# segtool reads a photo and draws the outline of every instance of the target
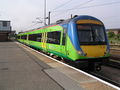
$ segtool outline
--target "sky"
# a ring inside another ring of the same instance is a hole
[[[71,14],[74,16],[75,15],[88,15],[93,16],[101,20],[105,25],[106,29],[115,28],[120,28],[120,0],[46,0],[46,18],[48,15],[49,10],[51,13],[51,22],[53,23],[58,20],[61,19],[66,19],[70,18]],[[30,30],[36,28],[41,27],[45,24],[44,23],[40,23],[41,21],[44,22],[44,4],[45,0],[0,0],[0,20],[10,20],[11,22],[12,30],[16,30],[18,32]]]

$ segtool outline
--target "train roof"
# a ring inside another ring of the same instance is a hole
[[[100,20],[94,17],[86,15],[80,15],[82,16],[75,15],[73,18],[69,19],[62,21],[64,20],[60,20],[61,22],[59,23],[55,23],[58,24],[65,24],[70,22],[71,20],[73,22],[74,20],[74,22],[78,20],[85,20],[83,19],[94,20],[102,22]],[[59,21],[59,20],[58,20],[58,21]]]
[[[70,22],[74,22],[78,20],[85,20],[83,19],[94,20],[102,22],[100,20],[94,17],[86,15],[79,15],[81,16],[75,15],[73,18],[67,19],[66,20],[62,19],[56,21],[56,22],[49,25],[37,28],[27,31],[23,32],[23,33],[27,32],[31,32],[31,31],[45,28],[56,25],[61,25],[66,24]]]

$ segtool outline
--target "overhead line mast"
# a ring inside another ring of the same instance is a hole
[[[46,0],[44,0],[44,24],[46,27]]]

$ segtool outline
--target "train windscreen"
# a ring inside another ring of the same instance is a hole
[[[77,27],[79,40],[81,45],[100,45],[98,44],[105,45],[106,43],[105,34],[105,30],[103,26],[101,25],[94,25],[82,24],[78,24]]]

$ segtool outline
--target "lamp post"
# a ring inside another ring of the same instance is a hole
[[[49,10],[48,17],[46,17],[46,0],[44,0],[44,23],[45,27],[47,24],[46,23],[46,19],[48,19],[48,25],[50,25],[50,16],[51,12]]]

